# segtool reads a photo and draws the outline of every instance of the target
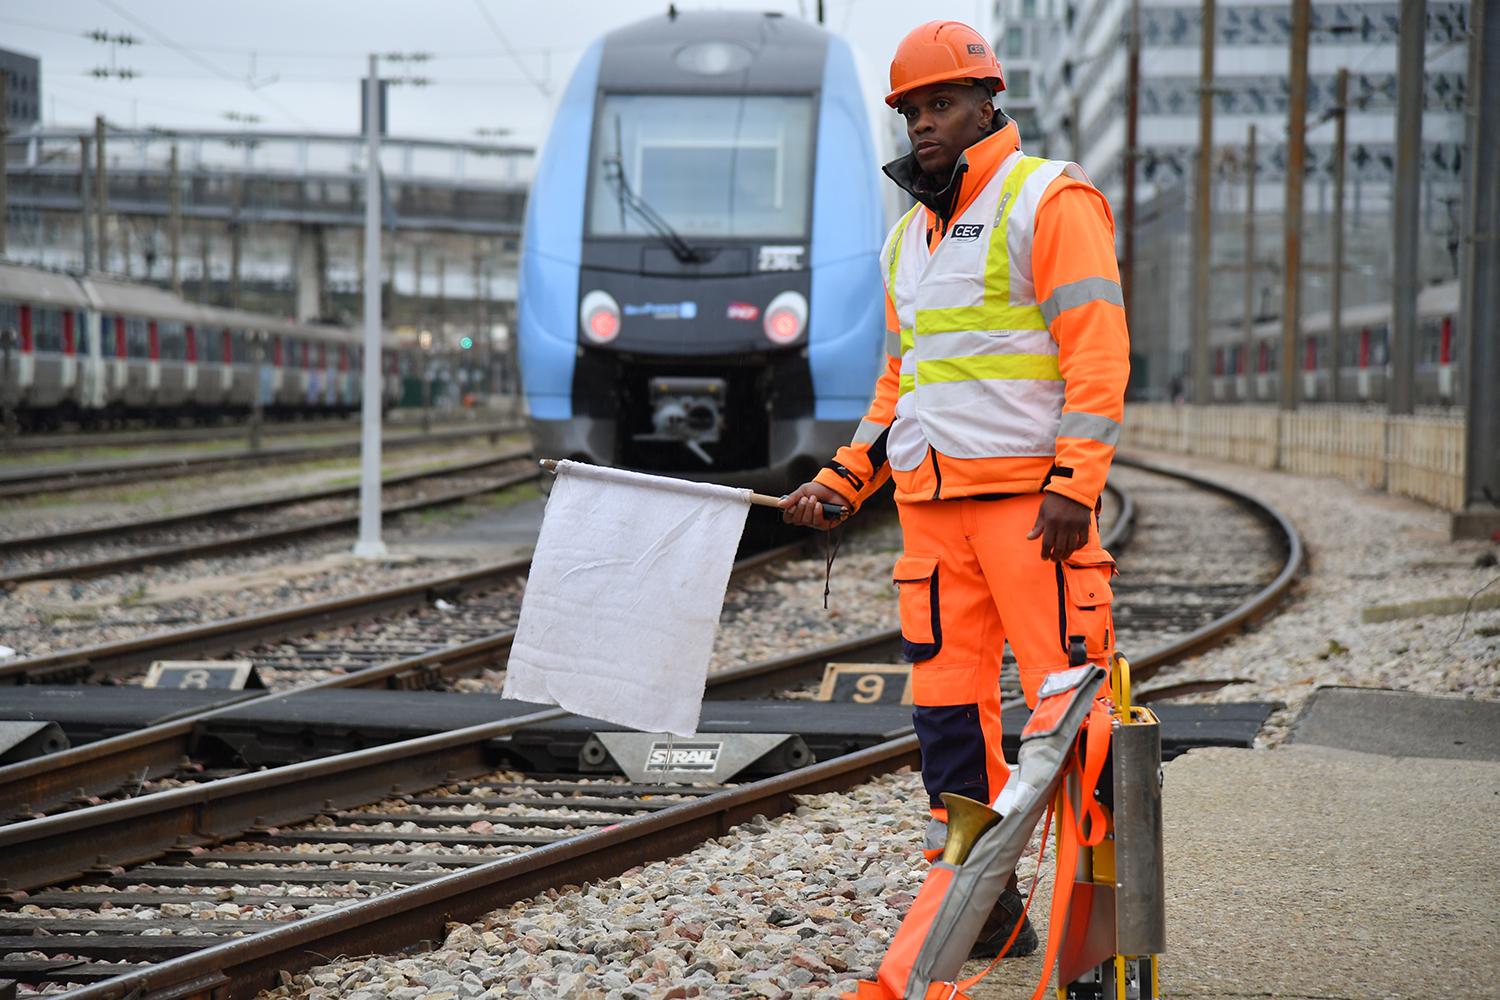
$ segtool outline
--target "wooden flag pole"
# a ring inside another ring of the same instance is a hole
[[[836,521],[846,516],[849,512],[848,508],[842,505],[829,503],[822,503],[824,515],[829,521]],[[781,498],[768,495],[751,492],[750,497],[752,505],[775,508],[780,508]],[[541,459],[539,465],[548,472],[556,473],[558,465],[558,460],[548,459]]]

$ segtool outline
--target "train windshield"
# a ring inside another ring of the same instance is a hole
[[[663,95],[607,95],[602,104],[594,137],[589,235],[604,237],[650,235],[656,230],[630,204],[632,194],[662,218],[670,228],[685,237],[798,238],[806,234],[812,166],[812,100],[804,96]]]

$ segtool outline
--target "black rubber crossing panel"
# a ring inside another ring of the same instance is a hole
[[[326,690],[306,692],[265,704],[250,703],[201,723],[204,751],[213,752],[214,744],[231,758],[249,765],[275,766],[521,716],[556,707],[533,704],[486,694],[418,691]]]
[[[273,766],[530,714],[550,707],[478,693],[335,690],[309,692],[271,703],[251,702],[203,722],[201,749],[218,751],[245,764]],[[705,733],[787,733],[800,735],[819,761],[859,750],[912,731],[910,705],[755,699],[751,700],[705,700],[698,729]],[[1165,760],[1195,746],[1249,747],[1275,704],[1259,703],[1153,705],[1162,722],[1163,754]],[[619,724],[577,716],[569,716],[523,728],[496,746],[518,767],[534,773],[576,773],[579,769],[579,755],[593,733],[625,731]],[[1005,752],[1012,759],[1028,712],[1020,708],[1004,714]]]
[[[1312,694],[1293,728],[1289,741],[1395,757],[1482,760],[1500,760],[1500,702],[1376,689],[1321,687]]]
[[[113,686],[79,685],[19,685],[6,687],[0,695],[0,721],[55,721],[75,745],[134,731],[177,716],[206,710],[255,697],[262,692],[250,691],[159,689],[125,685]]]

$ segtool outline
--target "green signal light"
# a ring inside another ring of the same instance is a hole
[[[471,349],[473,345],[473,341],[471,337],[466,336],[461,338],[460,342],[460,347],[465,350]]]

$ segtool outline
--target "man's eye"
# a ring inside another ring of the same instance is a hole
[[[934,109],[939,111],[944,110],[949,106],[949,102],[945,100],[939,100],[933,103]]]

